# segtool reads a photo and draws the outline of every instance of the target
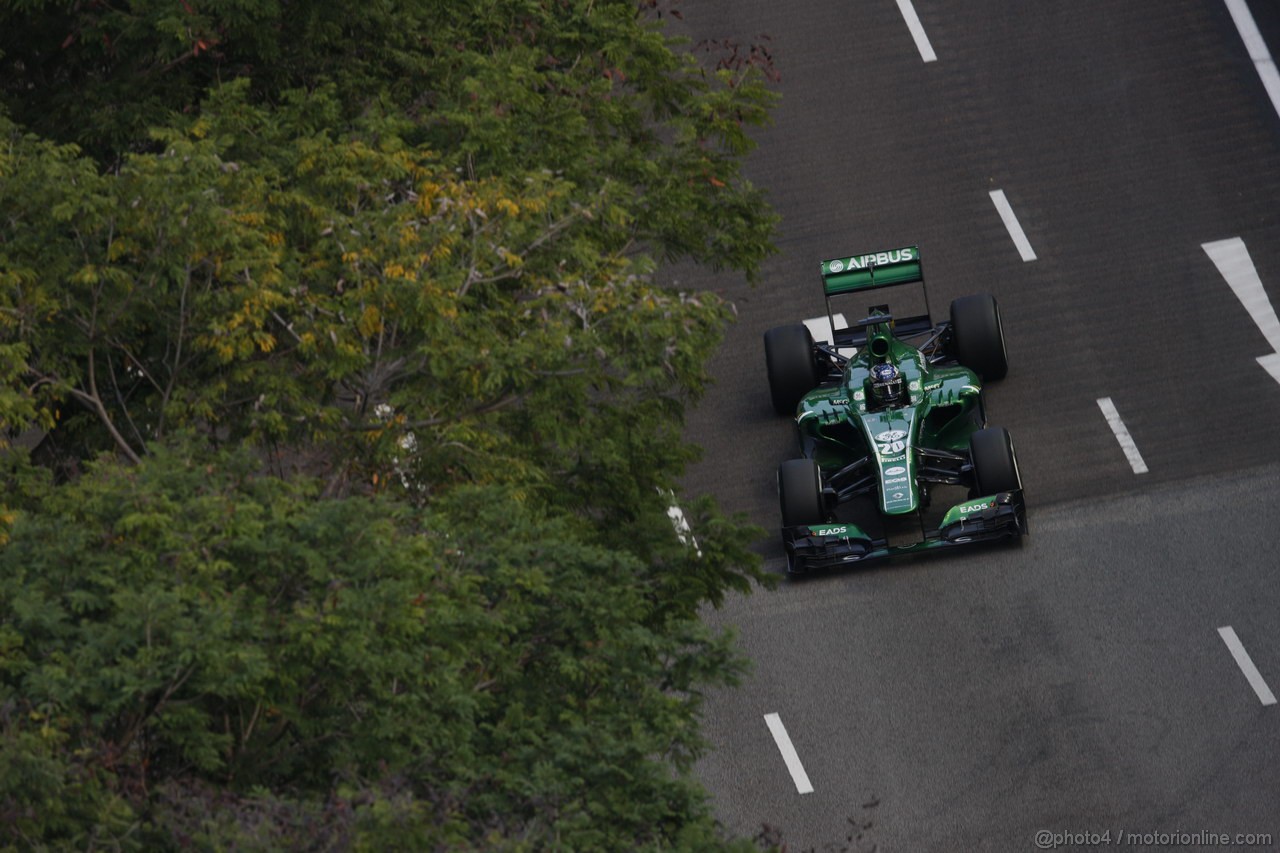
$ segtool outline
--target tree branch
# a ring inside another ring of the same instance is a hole
[[[116,427],[100,398],[98,393],[95,374],[94,348],[91,344],[89,351],[88,380],[90,389],[88,394],[75,388],[68,388],[69,393],[76,399],[93,411],[106,428],[120,450],[133,464],[139,464],[141,460],[140,456],[134,451]]]
[[[94,289],[87,337],[89,346],[88,353],[88,366],[87,377],[89,388],[88,394],[74,388],[69,388],[69,392],[78,400],[95,412],[110,434],[118,447],[133,464],[139,464],[141,460],[137,453],[133,450],[113,422],[103,403],[97,387],[95,358],[96,346],[95,342],[101,286],[99,283]]]
[[[180,297],[178,327],[175,345],[175,351],[168,381],[163,390],[156,430],[156,437],[163,435],[168,405],[180,370],[186,321],[186,301],[191,281],[192,271],[190,261],[184,265],[184,276]]]
[[[125,399],[121,391],[109,350],[107,356],[109,374],[114,395],[135,438],[141,446],[145,446],[146,441],[131,416]]]

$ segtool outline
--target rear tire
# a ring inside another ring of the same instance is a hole
[[[819,467],[812,459],[794,459],[783,462],[778,470],[778,487],[783,526],[788,527],[822,523],[826,521],[822,498]]]
[[[988,294],[977,294],[956,299],[951,303],[950,312],[954,354],[959,363],[979,374],[984,380],[995,381],[1005,377],[1008,369],[1006,348],[998,306],[994,297]]]
[[[976,497],[981,497],[1022,488],[1015,454],[1009,433],[1002,427],[991,427],[974,432],[970,437],[970,453],[974,474]]]
[[[817,386],[819,377],[815,361],[812,335],[804,324],[772,328],[766,332],[764,338],[766,363],[772,399],[775,410],[780,414],[793,415],[799,403],[807,393]]]

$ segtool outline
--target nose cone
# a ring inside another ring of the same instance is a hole
[[[880,486],[878,495],[881,511],[887,515],[907,514],[919,509],[919,496],[915,478],[916,468],[914,448],[916,413],[914,409],[904,408],[870,413],[862,416],[862,425],[865,439],[879,475]]]

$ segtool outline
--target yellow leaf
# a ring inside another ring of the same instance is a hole
[[[77,271],[72,277],[73,281],[79,284],[88,285],[96,285],[100,280],[100,276],[96,267],[91,264],[86,264]]]
[[[266,332],[256,332],[254,337],[261,352],[265,353],[269,353],[273,351],[276,345],[277,341],[274,335]]]
[[[366,306],[357,324],[357,328],[364,337],[372,337],[381,330],[381,316],[379,311],[375,306]]]

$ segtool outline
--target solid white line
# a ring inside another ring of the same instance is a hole
[[[785,728],[777,713],[764,714],[765,720],[784,759],[786,765],[800,794],[810,793],[814,790],[797,754]]]
[[[1243,240],[1236,237],[1202,244],[1202,248],[1215,265],[1271,346],[1273,353],[1258,357],[1257,361],[1280,383],[1280,320],[1270,302]]]
[[[1238,237],[1202,244],[1202,248],[1212,261],[1267,340],[1273,351],[1280,352],[1280,320],[1270,302],[1244,241]]]
[[[996,208],[1024,262],[1036,260],[1036,256],[1005,195],[1003,190],[995,190],[990,192],[990,196]]]
[[[1280,116],[1280,74],[1249,9],[1245,0],[1226,0],[1226,5],[1243,40],[1250,57],[1254,63],[1275,110]]]
[[[1220,635],[1226,644],[1237,664],[1254,690],[1259,699],[1264,706],[1277,704],[1276,698],[1267,685],[1231,626],[1225,626],[1218,629]]]
[[[1267,340],[1273,351],[1280,352],[1280,320],[1270,302],[1244,241],[1238,237],[1202,244],[1202,248],[1212,261]]]
[[[1148,469],[1127,428],[1121,419],[1117,410],[1110,397],[1105,397],[1097,400],[1099,406],[1135,474],[1147,473]]]
[[[1280,353],[1273,353],[1263,356],[1257,357],[1257,362],[1280,384]]]
[[[828,343],[834,343],[833,331],[830,320],[824,315],[819,317],[802,320],[803,324],[808,328],[815,341],[824,341]],[[833,317],[839,328],[847,328],[847,321],[842,313],[835,313]]]
[[[897,0],[897,4],[920,53],[924,62],[935,62],[937,58],[914,8],[910,0]]]

